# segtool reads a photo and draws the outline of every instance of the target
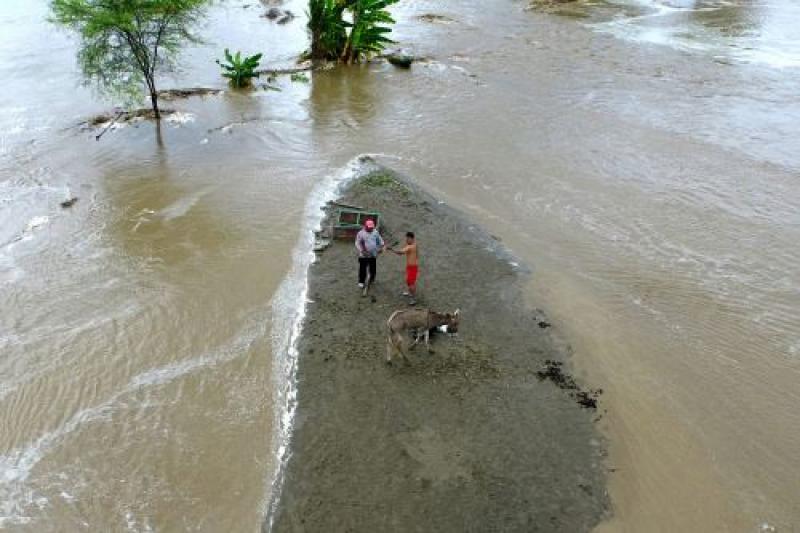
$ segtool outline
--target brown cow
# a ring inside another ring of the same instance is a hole
[[[450,313],[441,313],[425,309],[407,309],[396,311],[392,314],[387,322],[388,335],[387,352],[387,364],[391,364],[394,352],[398,351],[406,363],[410,363],[403,345],[406,332],[416,331],[417,334],[412,346],[416,345],[423,336],[426,346],[430,352],[429,340],[430,330],[446,325],[448,333],[457,333],[460,319],[460,310]]]

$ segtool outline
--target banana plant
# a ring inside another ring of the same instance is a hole
[[[347,41],[347,29],[351,24],[344,19],[344,12],[347,6],[348,0],[309,0],[308,27],[312,37],[311,48],[311,58],[317,60],[337,60]]]
[[[259,76],[257,69],[260,63],[262,57],[261,53],[250,56],[242,57],[241,52],[237,51],[233,56],[226,47],[224,51],[225,59],[225,64],[219,60],[215,61],[223,69],[222,76],[229,79],[229,84],[235,88],[243,88],[248,87],[252,84],[252,79]]]
[[[387,8],[399,0],[309,0],[309,19],[308,28],[311,34],[311,58],[317,60],[336,60],[348,63],[356,62],[372,54],[381,52],[386,44],[394,42],[386,36],[391,30],[390,25],[395,22]]]
[[[348,0],[347,8],[352,12],[352,26],[340,59],[347,63],[356,62],[365,57],[383,51],[386,45],[395,42],[388,38],[387,34],[391,32],[391,27],[387,26],[395,23],[387,8],[399,0]]]

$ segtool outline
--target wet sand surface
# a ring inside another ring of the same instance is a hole
[[[381,211],[384,218],[381,229],[388,244],[401,239],[407,229],[417,233],[421,256],[420,306],[446,312],[460,308],[463,316],[457,337],[434,335],[430,355],[421,344],[411,351],[411,364],[386,365],[386,320],[394,310],[408,308],[402,297],[404,259],[390,254],[381,257],[372,297],[362,297],[356,283],[356,255],[351,241],[335,241],[310,268],[308,310],[299,347],[296,420],[280,498],[272,517],[272,531],[589,531],[608,513],[605,487],[604,446],[593,425],[597,410],[580,406],[569,392],[538,376],[550,360],[563,361],[566,353],[553,339],[542,312],[524,306],[521,290],[527,276],[496,240],[415,186],[385,179],[392,175],[379,170],[351,184],[340,201]]]

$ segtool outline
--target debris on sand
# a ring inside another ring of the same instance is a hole
[[[66,209],[71,207],[78,201],[78,197],[72,197],[60,203],[61,207]]]
[[[295,16],[292,12],[288,10],[284,10],[277,7],[271,7],[262,16],[262,17],[281,25],[285,24],[289,22],[295,18]]]
[[[589,13],[586,11],[586,7],[591,4],[577,0],[531,0],[525,10],[532,11],[580,19],[589,17]]]
[[[137,122],[145,120],[154,120],[155,116],[154,111],[150,108],[142,108],[137,110],[125,111],[120,111],[116,113],[105,113],[93,116],[80,125],[87,126],[91,128],[104,127],[112,123],[120,124]],[[162,118],[175,114],[177,111],[170,109],[161,109],[160,111]]]
[[[255,72],[259,75],[262,76],[272,77],[281,75],[301,73],[313,70],[313,66],[310,61],[303,61],[296,66],[281,68],[262,69]]]
[[[548,380],[552,382],[561,389],[569,391],[570,396],[575,399],[578,404],[585,408],[593,409],[597,409],[597,400],[602,393],[602,389],[594,389],[582,390],[571,375],[563,373],[563,363],[558,361],[550,360],[546,360],[542,369],[537,371],[536,375],[540,381]]]
[[[455,20],[451,18],[444,15],[437,14],[431,13],[426,13],[416,17],[417,20],[424,22],[431,23],[446,24],[450,24],[455,22]]]
[[[530,0],[528,8],[531,9],[543,9],[561,6],[567,4],[573,4],[578,3],[577,0]]]
[[[384,55],[384,58],[391,64],[397,67],[402,68],[410,68],[415,59],[414,56],[404,51],[400,50],[401,51],[396,51],[390,52]]]
[[[308,83],[311,81],[307,74],[303,72],[298,72],[290,75],[290,79],[292,82],[299,83]]]
[[[165,100],[169,100],[182,99],[197,96],[215,96],[224,93],[224,90],[211,88],[196,87],[198,88],[183,88],[163,90],[158,93],[159,97]]]

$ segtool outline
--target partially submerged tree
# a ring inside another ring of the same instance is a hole
[[[208,0],[52,0],[51,5],[54,21],[77,32],[81,36],[82,43],[79,53],[79,60],[84,74],[88,81],[96,82],[100,89],[138,101],[142,99],[141,87],[145,86],[156,119],[160,119],[156,78],[158,73],[174,70],[179,50],[184,44],[198,41],[191,31],[202,15]]]
[[[346,2],[342,0],[309,0],[309,14],[308,28],[311,35],[311,47],[310,54],[312,60],[337,60],[346,43],[348,23],[343,18]]]
[[[386,44],[394,42],[385,35],[391,32],[391,27],[382,25],[396,23],[386,8],[399,0],[351,0],[348,7],[352,15],[352,25],[344,49],[341,54],[341,59],[346,63],[357,62],[363,57],[382,52]]]
[[[386,8],[399,0],[309,0],[309,20],[308,27],[311,34],[311,59],[316,60],[336,60],[348,63],[356,62],[372,54],[381,52],[387,43],[393,42],[386,35],[392,31],[390,25],[395,22]]]

